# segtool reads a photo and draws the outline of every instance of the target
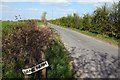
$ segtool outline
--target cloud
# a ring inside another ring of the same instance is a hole
[[[1,0],[1,2],[36,2],[49,3],[66,3],[70,2],[68,3],[73,2],[78,2],[87,3],[91,3],[104,2],[113,2],[111,3],[115,2],[119,2],[119,0]]]
[[[68,6],[70,3],[71,2],[74,0],[2,0],[2,2],[38,2],[42,4],[47,5],[60,6]]]
[[[39,0],[0,0],[3,2],[39,2]]]
[[[68,0],[1,0],[2,2],[42,2],[42,3],[68,3],[69,2]],[[70,0],[71,1],[71,0]]]
[[[118,0],[78,0],[76,1],[80,4],[92,4],[95,8],[99,7],[103,7],[102,6],[106,4],[104,3],[106,3],[108,7],[110,6],[114,3],[115,1],[115,3],[120,1]]]
[[[41,4],[47,5],[60,6],[67,6],[71,3],[67,0],[39,0]]]
[[[9,6],[2,4],[0,4],[0,7],[3,8],[8,8]]]
[[[115,2],[119,2],[119,0],[77,0],[78,2],[83,3],[99,3],[110,2],[111,3]]]
[[[9,8],[9,6],[7,4],[1,3],[0,4],[0,8]]]
[[[39,9],[37,8],[16,8],[12,10],[22,11],[26,10],[25,11],[27,10],[28,11],[39,11]]]
[[[67,13],[72,13],[76,12],[75,9],[67,8],[69,9],[58,9],[60,10],[57,12],[66,13],[69,14]]]
[[[63,2],[59,3],[55,3],[49,2],[51,3],[43,2],[44,3],[39,3],[45,5],[50,5],[54,6],[59,7],[69,6],[70,3],[61,3]]]
[[[5,11],[9,9],[10,9],[10,8],[9,4],[4,3],[0,3],[0,12],[2,15],[3,11]]]
[[[68,3],[68,1],[66,0],[40,0],[38,1],[43,2],[54,3]]]
[[[21,9],[24,10],[35,11],[36,11],[40,10],[36,8],[23,8],[25,9]]]
[[[104,3],[97,3],[93,4],[95,7],[100,7],[104,5]]]
[[[105,2],[100,2],[102,3],[98,2],[100,3],[94,3],[93,5],[95,8],[104,6],[105,4]],[[111,7],[113,3],[111,2],[106,2],[106,6],[109,7]]]

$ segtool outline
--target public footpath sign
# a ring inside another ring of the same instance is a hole
[[[33,68],[23,69],[22,70],[23,73],[28,75],[36,72],[45,68],[49,66],[48,62],[46,61],[43,62],[37,65],[32,67]]]

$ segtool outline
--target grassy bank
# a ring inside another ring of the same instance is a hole
[[[50,46],[46,53],[46,58],[51,68],[52,69],[48,69],[47,74],[48,79],[55,78],[72,78],[72,71],[70,69],[70,64],[69,66],[70,58],[68,56],[68,52],[65,48],[60,39],[59,35],[53,30],[53,39],[54,37],[53,41]],[[43,25],[42,22],[37,22],[37,24],[38,26]]]
[[[29,21],[23,22],[19,22],[7,21],[3,21],[2,24],[2,57],[3,63],[1,63],[2,67],[2,74],[3,80],[6,79],[8,79],[13,78],[13,79],[17,78],[21,79],[25,76],[24,75],[22,72],[23,67],[24,69],[25,64],[28,64],[30,59],[33,58],[38,59],[39,59],[39,63],[40,62],[40,57],[38,55],[36,58],[34,55],[34,58],[33,55],[37,54],[37,53],[41,54],[40,53],[37,49],[38,48],[40,47],[37,47],[34,46],[37,46],[37,44],[41,47],[42,46],[40,45],[45,46],[40,43],[42,43],[46,45],[49,40],[50,39],[41,36],[41,35],[46,34],[48,33],[37,31],[31,26],[35,26],[35,23],[34,25],[30,24],[34,22],[27,22]],[[28,49],[31,50],[29,53],[29,51],[27,52],[27,47],[27,46],[23,44],[27,44],[26,43],[30,45],[31,45]],[[23,55],[26,53],[26,51],[29,55],[29,56]],[[35,50],[31,49],[33,47],[33,45],[36,49],[36,50]],[[28,40],[28,42],[26,42],[26,41],[26,36]],[[25,59],[22,55],[26,56]],[[35,54],[33,51],[36,51]],[[38,50],[40,50],[42,48],[38,49]],[[34,40],[38,40],[39,41],[36,41]],[[34,43],[35,45],[32,44]],[[32,63],[34,64],[33,61]],[[30,64],[32,65],[31,62]],[[8,46],[9,44],[9,48]],[[25,46],[26,48],[24,48]],[[31,57],[30,55],[32,55]],[[27,63],[26,61],[27,59]],[[27,34],[29,35],[26,35]],[[33,37],[35,38],[32,38]],[[38,38],[39,36],[39,39]],[[41,40],[42,39],[44,40]],[[46,39],[48,40],[45,40]],[[29,42],[30,41],[32,42]],[[10,51],[7,51],[8,50]],[[24,52],[21,52],[22,51]],[[37,58],[38,57],[39,57],[39,58]]]
[[[44,24],[40,21],[38,21],[37,24],[37,26],[40,26]]]
[[[120,41],[119,39],[116,39],[112,37],[104,36],[106,35],[97,34],[87,31],[80,30],[73,28],[67,28],[70,29],[84,34],[95,38],[103,41],[113,45],[118,46],[118,45]],[[65,26],[65,28],[66,28],[66,27]]]
[[[27,63],[25,63],[26,60],[29,61],[29,59],[33,59],[32,57],[36,55],[35,59],[39,59],[40,57],[35,54],[39,53],[38,51],[34,53],[32,51],[33,51],[35,50],[31,47],[39,48],[34,46],[38,45],[36,44],[42,45],[43,42],[46,46],[46,43],[43,41],[47,41],[44,39],[50,40],[47,38],[41,37],[43,35],[42,32],[37,32],[31,29],[34,29],[35,28],[31,28],[30,27],[32,26],[28,26],[28,28],[25,24],[22,28],[21,26],[21,30],[17,30],[13,28],[18,23],[14,22],[4,22],[2,26],[3,34],[5,34],[3,40],[4,44],[3,49],[2,55],[3,53],[3,58],[2,69],[3,73],[2,75],[4,79],[8,79],[12,78],[13,79],[17,78],[19,79],[23,79],[24,76],[22,72],[21,71]],[[55,78],[72,78],[72,73],[70,69],[69,62],[70,60],[67,53],[68,53],[64,46],[61,42],[59,37],[53,30],[53,40],[46,52],[46,58],[51,68],[52,69],[48,69],[48,79]],[[23,41],[25,41],[25,37],[29,38],[31,38],[27,40],[32,42],[28,42],[31,46],[28,48],[24,48],[26,42]],[[24,54],[26,50],[27,49],[32,50],[29,52],[28,52],[30,56],[22,57],[22,55],[25,56]],[[27,32],[32,32],[31,33],[30,35],[23,34],[25,33],[30,34]],[[21,47],[24,51],[21,54]],[[42,43],[39,43],[36,41],[33,40],[37,40],[41,42]],[[14,35],[13,37],[9,34],[13,34]],[[36,80],[38,80],[40,79],[40,75],[38,75],[39,79]],[[38,50],[40,50],[41,49],[36,49],[35,51]],[[31,30],[28,31],[29,27]],[[8,43],[9,42],[9,48],[7,43]],[[6,51],[9,49],[10,52]],[[39,40],[38,37],[40,37],[41,38]],[[20,28],[20,25],[17,26]],[[14,50],[13,52],[10,50]],[[45,31],[44,34],[46,35]],[[40,34],[37,35],[37,33],[38,33]],[[34,64],[33,61],[32,64]],[[30,36],[32,37],[27,37]],[[4,42],[7,41],[8,41],[8,42]],[[34,43],[33,45],[31,44]],[[36,34],[34,33],[36,32]],[[15,39],[14,37],[15,35]],[[32,38],[33,37],[35,38]]]
[[[54,33],[54,41],[51,45],[51,46],[48,50],[46,54],[46,58],[48,61],[51,68],[51,69],[48,70],[48,79],[55,78],[72,78],[72,71],[70,69],[70,64],[69,66],[70,59],[71,58],[69,58],[67,53],[68,53],[63,44],[62,44],[60,39],[58,35],[56,34],[58,33]]]

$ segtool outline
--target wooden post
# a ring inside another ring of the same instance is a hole
[[[29,80],[29,76],[28,75],[24,75],[24,80]]]
[[[30,78],[30,76],[26,74],[24,76],[24,80],[29,80]],[[25,67],[26,68],[28,68],[27,64]]]
[[[42,80],[46,80],[46,68],[45,68],[41,70],[41,72]],[[41,56],[43,62],[44,60],[45,62],[45,56],[44,52],[41,51],[41,54],[42,58]]]

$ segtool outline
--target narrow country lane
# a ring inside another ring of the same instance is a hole
[[[118,47],[114,46],[104,42],[91,37],[85,35],[68,29],[60,27],[56,25],[50,24],[48,24],[48,26],[55,29],[59,34],[61,38],[63,43],[70,53],[70,55],[74,60],[74,65],[73,67],[76,79],[77,78],[117,78],[119,76],[118,72],[119,74],[118,57]]]

